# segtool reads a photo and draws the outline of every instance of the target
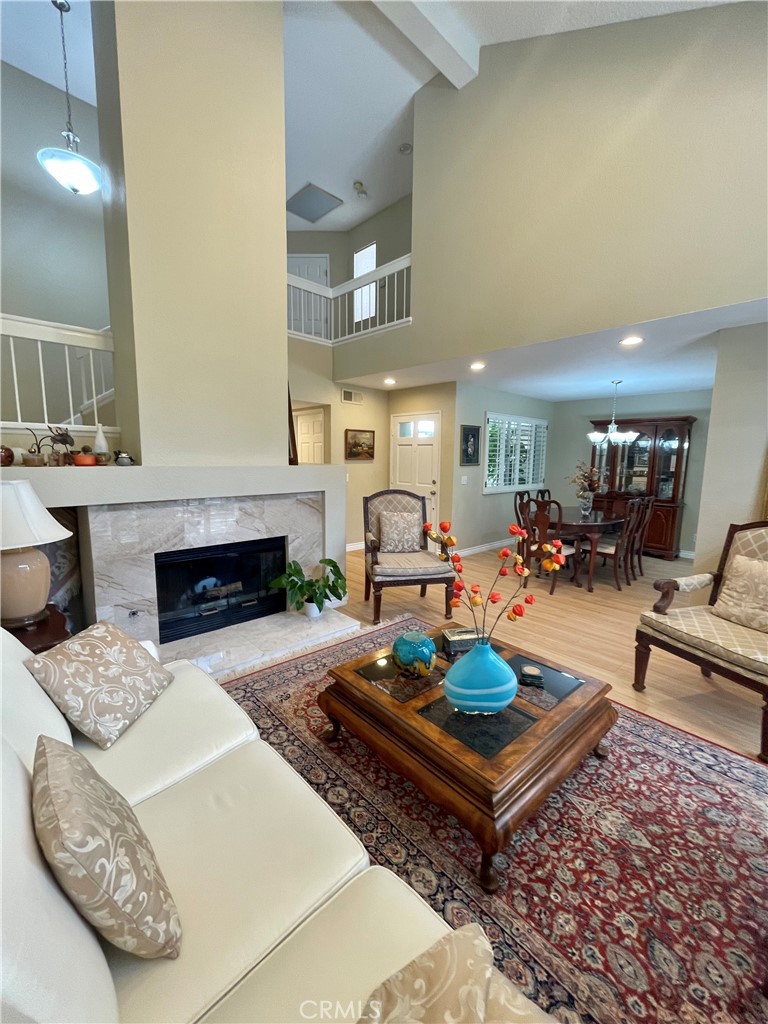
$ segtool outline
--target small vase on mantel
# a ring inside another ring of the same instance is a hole
[[[465,654],[450,667],[446,673],[444,683],[444,692],[447,701],[455,710],[471,714],[493,714],[503,710],[511,703],[517,693],[518,681],[515,672],[507,662],[496,653],[488,640],[480,640]]]
[[[93,445],[92,446],[92,452],[99,454],[109,454],[110,450],[101,424],[97,422],[97,428]]]

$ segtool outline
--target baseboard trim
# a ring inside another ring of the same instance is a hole
[[[688,559],[693,559],[695,555],[695,551],[681,550],[680,549],[679,556],[680,557]]]
[[[346,551],[351,551],[360,550],[364,549],[365,543],[364,541],[359,541],[346,544]]]
[[[514,538],[508,537],[507,538],[469,547],[461,547],[460,552],[463,555],[470,555],[494,549],[512,545],[516,547],[516,543]]]

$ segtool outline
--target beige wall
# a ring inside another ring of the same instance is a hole
[[[0,124],[2,152],[0,190],[0,302],[3,313],[66,324],[101,329],[109,324],[101,195],[75,196],[56,183],[36,161],[39,148],[64,146],[61,135],[66,119],[65,93],[3,62],[1,66],[0,90],[2,97]],[[80,137],[82,153],[99,163],[99,141],[95,108],[72,97],[73,122]]]
[[[718,358],[712,405],[709,437],[704,468],[695,563],[696,572],[712,571],[716,566],[729,524],[755,521],[763,515],[766,460],[768,456],[768,328],[763,324],[721,331],[718,335]]]
[[[552,421],[554,408],[552,403],[468,384],[460,383],[457,388],[454,462],[455,470],[453,493],[453,524],[461,545],[465,548],[486,544],[508,538],[508,524],[514,521],[514,493],[484,495],[482,491],[484,475],[485,441],[483,430],[486,412],[513,414]],[[460,428],[462,424],[481,426],[480,465],[476,467],[460,466]]]
[[[415,113],[413,211],[413,327],[390,337],[386,348],[364,341],[346,345],[337,357],[337,378],[433,361],[436,338],[442,354],[449,357],[562,337],[738,302],[766,295],[766,4],[744,2],[483,48],[479,76],[459,92],[437,77],[417,95]]]
[[[290,384],[292,401],[320,406],[326,410],[328,420],[326,424],[330,441],[326,448],[326,461],[346,467],[346,500],[347,544],[359,544],[363,541],[362,497],[389,486],[389,432],[388,393],[369,389],[360,389],[364,400],[361,405],[341,403],[341,387],[331,380],[332,355],[330,347],[290,337],[288,343]],[[346,462],[344,456],[344,433],[345,429],[371,429],[375,431],[375,459],[371,462]]]
[[[456,447],[456,382],[393,391],[389,393],[389,413],[393,415],[439,411],[441,415],[441,447],[439,497],[439,515],[441,519],[451,518],[452,514],[454,476],[454,459]],[[387,429],[387,448],[389,448],[389,423]]]
[[[621,425],[623,417],[692,415],[697,421],[692,425],[681,532],[680,546],[682,551],[692,552],[696,547],[703,472],[708,440],[712,392],[705,390],[644,395],[619,395],[617,405],[617,421]],[[564,504],[575,504],[575,487],[569,482],[579,459],[589,464],[592,448],[585,434],[594,429],[590,420],[610,418],[611,399],[603,398],[556,403],[553,408],[548,441],[546,483],[554,497]]]
[[[348,235],[350,250],[350,280],[353,275],[353,256],[355,252],[369,245],[375,241],[377,245],[377,266],[382,265],[411,252],[412,197],[408,195],[349,231]]]
[[[288,462],[287,349],[285,328],[284,115],[281,3],[115,3],[113,49],[109,50],[110,4],[94,4],[102,149],[111,170],[105,200],[110,294],[115,342],[115,373],[124,443],[134,445],[146,465],[279,465]],[[114,92],[114,67],[119,67],[119,97]]]
[[[330,257],[330,285],[333,287],[352,279],[354,266],[353,259],[355,252],[375,241],[377,245],[377,262],[379,266],[411,252],[411,217],[412,213],[411,196],[407,196],[347,232],[316,231],[288,231],[287,236],[288,253],[328,253]]]

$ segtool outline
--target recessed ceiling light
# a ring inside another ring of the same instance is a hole
[[[383,383],[386,385],[395,385],[397,382],[394,378],[390,377],[388,377],[384,379]]]
[[[620,345],[629,347],[641,344],[645,340],[641,337],[636,335],[632,335],[625,338],[620,341]]]
[[[484,369],[486,365],[485,363],[480,361],[476,361],[470,365],[470,369],[474,371],[479,371]]]

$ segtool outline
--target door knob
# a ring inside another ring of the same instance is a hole
[[[436,492],[435,490],[431,490],[430,493],[431,496],[433,496],[437,493]]]

